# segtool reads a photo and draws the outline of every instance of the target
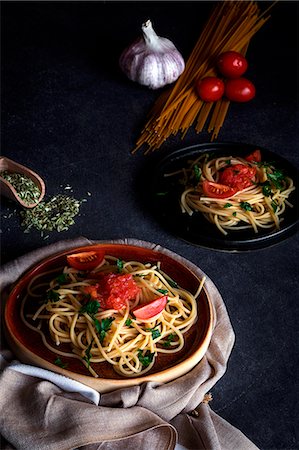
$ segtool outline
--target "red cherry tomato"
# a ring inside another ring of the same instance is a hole
[[[137,307],[133,310],[133,313],[137,319],[142,320],[148,320],[162,312],[165,307],[167,303],[167,296],[162,296],[148,303],[141,306]]]
[[[231,187],[239,191],[244,189],[252,185],[254,181],[254,179],[256,172],[256,167],[250,167],[246,165],[242,164],[235,164],[224,169],[224,171],[220,173],[219,182]]]
[[[250,154],[245,157],[245,160],[249,162],[261,162],[261,151],[258,149],[256,149]]]
[[[204,194],[209,197],[213,198],[217,198],[221,199],[231,197],[238,191],[234,188],[226,185],[208,181],[204,180],[202,185]]]
[[[117,274],[112,273],[106,274],[98,278],[98,281],[95,285],[83,287],[83,292],[90,295],[93,300],[98,300],[102,309],[112,309],[119,310],[126,305],[126,302],[135,299],[140,290],[133,278],[132,274]]]
[[[216,77],[207,77],[197,81],[196,85],[196,89],[199,96],[203,101],[210,102],[218,101],[223,95],[224,93],[224,84],[222,80]]]
[[[246,71],[248,67],[248,63],[245,57],[241,54],[235,51],[228,51],[219,55],[216,62],[216,66],[221,74],[228,78],[237,78],[243,75]]]
[[[70,266],[78,270],[82,271],[91,270],[98,266],[103,260],[104,258],[104,252],[102,251],[90,251],[88,252],[84,252],[67,255],[67,261]]]
[[[231,79],[227,80],[225,86],[225,95],[230,101],[241,102],[245,102],[249,101],[255,97],[256,90],[255,87],[251,81],[243,77],[239,77],[241,78]]]

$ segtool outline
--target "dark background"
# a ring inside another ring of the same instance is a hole
[[[139,151],[134,157],[131,152],[143,126],[148,112],[161,91],[152,91],[128,80],[118,68],[120,52],[139,35],[141,24],[150,17],[157,34],[172,39],[186,61],[215,2],[2,2],[1,77],[2,102],[1,135],[2,155],[29,166],[46,180],[46,198],[65,192],[64,187],[68,184],[72,186],[71,195],[79,199],[86,198],[74,225],[66,232],[50,233],[46,241],[37,230],[26,234],[21,230],[17,205],[2,198],[1,233],[2,264],[41,246],[82,235],[95,240],[131,237],[158,243],[184,256],[202,268],[214,282],[224,298],[236,336],[236,341],[226,373],[213,389],[212,408],[244,433],[262,450],[299,448],[296,436],[298,409],[297,399],[298,385],[298,234],[272,247],[252,252],[230,253],[196,247],[178,239],[160,226],[136,193],[136,178],[150,158]],[[281,155],[298,168],[298,2],[280,1],[273,7],[270,20],[253,38],[248,51],[249,69],[246,75],[256,84],[257,97],[247,104],[232,104],[217,141],[245,142],[266,148]],[[198,135],[191,129],[182,142],[179,136],[170,138],[163,146],[164,151],[210,141],[210,136],[206,131]],[[263,10],[270,2],[258,2]]]

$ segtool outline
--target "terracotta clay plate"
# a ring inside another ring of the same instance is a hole
[[[142,176],[142,185],[148,187],[139,191],[143,193],[142,203],[148,206],[153,215],[162,226],[176,236],[192,244],[217,250],[230,251],[249,251],[264,248],[278,243],[294,234],[298,229],[299,218],[298,197],[298,170],[291,163],[281,156],[273,152],[255,145],[239,143],[205,143],[184,148],[154,157],[150,164],[147,163],[146,168]],[[165,177],[165,174],[174,172],[186,167],[189,160],[195,159],[202,153],[208,153],[211,157],[232,156],[239,156],[243,157],[249,154],[257,148],[261,150],[263,161],[274,163],[275,168],[282,170],[293,179],[296,189],[290,196],[289,201],[293,204],[293,208],[287,207],[279,230],[275,229],[260,229],[256,234],[253,229],[239,230],[232,230],[225,236],[198,211],[191,216],[182,213],[179,200],[184,188],[179,183],[177,177]]]
[[[80,360],[71,358],[62,358],[67,364],[67,370],[53,364],[57,356],[43,344],[40,334],[26,326],[20,315],[20,306],[23,298],[26,293],[28,285],[35,276],[47,271],[57,268],[58,270],[66,264],[66,255],[76,252],[95,250],[99,248],[104,248],[105,253],[124,260],[134,260],[142,262],[161,262],[161,268],[183,288],[195,293],[199,285],[201,276],[184,263],[184,259],[168,251],[158,250],[140,246],[113,243],[111,244],[100,244],[68,250],[50,257],[38,264],[21,278],[13,289],[7,301],[5,309],[5,330],[8,341],[18,358],[23,362],[39,366],[63,374],[83,383],[101,392],[110,391],[119,388],[135,385],[149,380],[163,382],[169,381],[188,372],[202,359],[208,347],[211,338],[214,320],[213,307],[207,291],[204,287],[197,300],[198,304],[198,316],[197,320],[190,330],[185,334],[185,347],[177,353],[159,355],[152,369],[144,375],[136,378],[126,378],[117,374],[108,362],[92,364],[96,371],[100,374],[100,378],[94,378]],[[26,300],[25,313],[34,311],[38,308],[37,301],[33,296]],[[71,351],[67,344],[61,344],[60,350]],[[53,273],[51,273],[48,279],[53,278]]]

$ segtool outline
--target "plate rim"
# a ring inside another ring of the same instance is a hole
[[[8,310],[7,306],[11,297],[16,296],[19,290],[18,298],[30,279],[36,271],[46,263],[50,263],[63,256],[73,252],[79,252],[109,245],[116,246],[120,245],[145,249],[158,254],[162,253],[168,258],[172,258],[175,253],[170,251],[170,256],[167,249],[161,248],[157,250],[152,248],[140,246],[136,244],[119,243],[109,241],[105,242],[78,246],[62,250],[42,259],[31,267],[20,276],[12,288],[5,303],[4,318],[4,332],[8,342],[18,357],[27,363],[32,364],[32,359],[37,360],[40,367],[56,372],[87,385],[101,392],[106,392],[124,387],[131,387],[146,382],[152,381],[161,382],[170,381],[169,376],[170,371],[176,371],[175,378],[186,373],[185,366],[187,362],[192,361],[192,369],[202,359],[209,346],[212,336],[214,325],[216,321],[216,314],[211,297],[205,286],[203,286],[206,300],[206,306],[209,317],[209,323],[207,324],[205,333],[202,339],[201,348],[196,350],[186,359],[175,365],[152,374],[134,377],[124,377],[120,379],[102,378],[100,377],[96,378],[89,375],[82,374],[57,366],[28,348],[17,337],[11,327],[11,322],[8,318]],[[178,262],[183,266],[183,261],[186,261],[196,268],[198,267],[185,258],[178,255],[183,260]],[[184,266],[193,276],[198,277],[191,267]],[[109,383],[113,388],[105,386]],[[172,376],[171,380],[175,379]]]
[[[154,194],[153,190],[155,185],[154,175],[158,176],[162,167],[173,159],[174,162],[192,155],[194,153],[223,152],[226,148],[231,147],[232,151],[243,148],[245,153],[258,149],[265,152],[286,166],[291,168],[296,176],[295,183],[299,178],[299,168],[282,155],[277,153],[262,146],[250,143],[226,141],[220,142],[210,142],[200,143],[161,152],[160,155],[154,155],[150,163],[150,171],[153,175],[150,181],[150,192],[144,195],[149,202],[149,209],[156,220],[167,231],[184,242],[195,246],[218,251],[232,253],[239,253],[262,250],[271,246],[279,244],[295,234],[299,230],[298,198],[298,188],[296,184],[296,189],[294,209],[297,218],[286,227],[282,227],[278,230],[270,230],[268,234],[252,235],[252,238],[240,239],[236,235],[234,239],[226,239],[220,235],[214,238],[214,245],[203,234],[195,239],[186,237],[186,231],[182,231],[173,226],[171,228],[159,215],[159,211],[154,205]],[[178,214],[169,215],[172,218],[178,217]],[[192,219],[188,216],[185,221]],[[142,172],[146,173],[146,166]],[[183,222],[183,214],[181,213],[181,218]],[[239,232],[236,230],[231,233]]]

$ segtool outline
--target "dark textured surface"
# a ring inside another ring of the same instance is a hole
[[[159,226],[136,194],[136,178],[148,159],[140,152],[133,156],[131,152],[149,110],[161,91],[151,91],[126,79],[118,67],[118,58],[123,48],[139,35],[141,23],[150,17],[158,34],[170,38],[187,58],[212,7],[213,2],[154,2],[150,3],[82,2],[51,3],[1,2],[2,16],[2,154],[30,167],[46,180],[47,197],[64,191],[65,184],[71,184],[75,198],[87,198],[75,225],[65,233],[51,233],[46,241],[35,230],[25,235],[20,227],[16,205],[2,199],[1,242],[2,264],[31,250],[59,240],[83,235],[91,239],[102,239],[130,237],[156,242],[186,257],[201,267],[213,280],[223,295],[236,335],[236,341],[226,373],[213,390],[212,408],[224,418],[241,430],[261,449],[298,449],[296,437],[298,410],[297,402],[298,380],[298,234],[270,248],[249,253],[232,254],[195,247],[177,239]],[[246,75],[256,83],[257,97],[246,105],[232,104],[218,140],[253,143],[278,153],[298,167],[298,84],[297,59],[298,2],[284,2],[275,5],[270,21],[261,29],[250,44],[248,55],[250,67]],[[163,147],[167,150],[209,141],[208,132],[197,135],[191,130],[182,142],[178,136],[167,141]]]

